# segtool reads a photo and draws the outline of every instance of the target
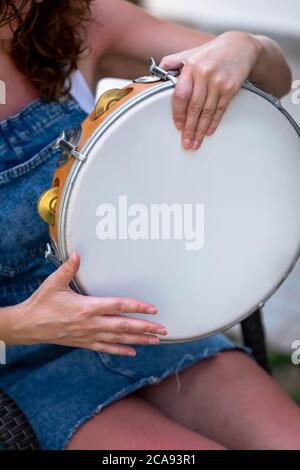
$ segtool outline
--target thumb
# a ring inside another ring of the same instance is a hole
[[[172,54],[174,55],[167,56],[162,59],[159,64],[159,67],[165,70],[174,70],[179,69],[179,70],[183,67],[184,63],[182,59],[182,58],[181,54]]]
[[[72,280],[74,276],[78,270],[80,265],[80,258],[79,254],[75,251],[73,251],[68,259],[51,275],[52,279],[55,283],[57,285],[63,286],[67,287]]]

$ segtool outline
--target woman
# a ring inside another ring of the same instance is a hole
[[[7,88],[7,104],[0,106],[1,151],[0,262],[1,266],[0,295],[1,308],[0,323],[1,339],[11,346],[7,352],[7,365],[0,367],[0,385],[19,405],[30,421],[43,449],[207,449],[300,448],[300,410],[267,374],[256,365],[246,348],[239,347],[220,334],[205,339],[170,345],[160,345],[158,336],[164,334],[163,326],[149,320],[124,318],[127,312],[156,314],[156,307],[139,299],[101,298],[78,295],[68,287],[79,266],[81,257],[76,252],[56,271],[43,258],[48,229],[35,212],[37,197],[50,185],[58,154],[51,145],[62,129],[77,126],[87,114],[68,90],[68,80],[77,66],[93,93],[101,76],[126,76],[132,78],[145,74],[145,60],[152,55],[159,59],[162,67],[183,69],[173,95],[174,122],[182,136],[182,145],[187,149],[198,149],[205,136],[215,131],[230,100],[248,77],[266,90],[280,97],[289,91],[291,78],[289,68],[278,46],[269,38],[238,32],[229,32],[218,37],[158,19],[123,0],[71,0],[1,1],[1,77]],[[129,357],[137,350],[137,358]]]

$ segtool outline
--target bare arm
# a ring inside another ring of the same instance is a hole
[[[101,35],[105,45],[99,52],[95,51],[96,73],[98,79],[103,76],[113,76],[131,78],[147,73],[146,60],[153,55],[163,69],[181,69],[172,98],[173,118],[176,128],[182,132],[182,146],[186,149],[199,149],[205,137],[210,136],[216,131],[231,100],[238,92],[248,78],[266,91],[280,97],[289,91],[291,84],[291,72],[279,47],[269,38],[237,31],[229,31],[216,37],[200,31],[160,19],[133,5],[124,0],[98,0],[94,5],[94,16],[102,25]],[[100,41],[95,40],[96,48],[100,48]]]
[[[255,35],[253,36],[259,43],[259,52],[257,61],[249,77],[254,82],[258,84],[258,86],[266,91],[271,93],[280,98],[288,93],[291,87],[292,77],[290,68],[280,48],[275,41],[265,36]]]
[[[8,346],[14,344],[13,335],[11,325],[11,314],[18,309],[18,305],[13,307],[6,307],[0,308],[0,341],[2,341]]]
[[[95,3],[94,12],[95,20],[101,22],[101,34],[108,38],[106,52],[99,57],[98,72],[100,76],[111,76],[133,78],[146,72],[146,60],[153,55],[158,62],[165,56],[201,46],[216,38],[213,35],[158,18],[148,13],[142,8],[131,4],[124,0],[99,0]],[[263,89],[279,97],[289,92],[291,84],[291,72],[282,52],[276,43],[267,37],[257,35],[243,34],[243,40],[248,36],[250,41],[256,44],[257,57],[249,76],[250,79]],[[237,42],[240,38],[236,34]]]
[[[0,308],[0,338],[7,346],[49,343],[72,347],[76,347],[122,355],[135,355],[135,350],[129,344],[159,344],[159,335],[164,335],[168,333],[163,325],[144,319],[126,317],[126,313],[135,313],[155,315],[158,310],[151,304],[133,299],[86,296],[73,292],[69,285],[79,267],[80,261],[79,253],[75,253],[47,278],[43,282],[31,296],[19,304],[9,307]]]

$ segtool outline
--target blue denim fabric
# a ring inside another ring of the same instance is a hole
[[[9,347],[7,353],[7,365],[0,365],[0,385],[19,405],[31,423],[43,449],[63,449],[76,429],[105,406],[147,384],[156,383],[175,373],[180,387],[178,372],[203,359],[227,350],[240,350],[250,355],[250,350],[234,344],[221,333],[207,338],[183,343],[152,345],[133,345],[137,352],[137,357],[118,356],[81,349],[46,344],[38,345]],[[0,122],[0,307],[18,304],[30,296],[55,268],[44,259],[45,245],[49,241],[48,226],[39,217],[36,207],[37,201],[42,192],[50,187],[57,159],[62,151],[51,148],[53,143],[63,129],[74,127],[83,121],[86,115],[74,98],[70,96],[66,99],[47,103],[39,98],[27,105],[17,114]]]

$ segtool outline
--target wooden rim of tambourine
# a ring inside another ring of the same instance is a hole
[[[107,110],[102,113],[97,117],[96,114],[97,105],[87,118],[83,122],[81,125],[81,137],[79,143],[75,149],[79,154],[88,140],[107,117],[123,104],[132,99],[132,98],[146,89],[157,85],[152,83],[152,84],[133,83],[121,89],[126,93],[122,99],[116,100],[109,106]],[[57,217],[55,217],[55,213],[60,204],[61,195],[69,173],[73,164],[77,161],[78,157],[73,151],[73,154],[65,150],[69,154],[70,158],[67,157],[67,161],[63,166],[56,168],[56,169],[52,183],[52,189],[56,188],[56,196],[57,200],[54,211],[53,222],[49,224],[49,228],[51,237],[54,241],[57,241]],[[104,93],[112,92],[110,94],[117,93],[117,88]],[[99,98],[98,103],[102,100],[106,95],[104,94]]]
[[[181,72],[178,70],[166,71],[158,67],[151,56],[148,62],[151,75],[140,77],[134,80],[122,88],[114,88],[103,93],[98,100],[93,111],[85,119],[77,129],[69,130],[72,133],[68,135],[68,131],[64,131],[54,144],[54,148],[63,147],[64,151],[58,161],[54,174],[51,188],[45,191],[40,197],[37,204],[38,213],[42,219],[49,224],[49,230],[52,246],[48,246],[45,255],[55,264],[61,264],[67,256],[63,249],[62,238],[59,213],[65,197],[66,184],[75,163],[83,162],[87,157],[87,150],[90,144],[104,127],[111,124],[118,116],[140,101],[161,91],[174,87],[176,83],[176,76]],[[259,95],[273,104],[291,123],[300,137],[300,127],[290,115],[282,106],[280,100],[258,88],[247,80],[243,87]]]
[[[108,90],[101,95],[97,101],[94,109],[74,132],[68,142],[68,133],[64,131],[54,144],[54,148],[63,147],[64,151],[57,163],[52,182],[51,188],[43,192],[38,201],[37,205],[37,209],[40,216],[45,222],[49,224],[49,231],[51,240],[54,244],[54,248],[58,248],[58,212],[60,208],[65,185],[72,167],[79,160],[84,161],[85,157],[83,153],[83,149],[102,123],[119,108],[126,104],[133,103],[133,99],[137,96],[144,96],[145,92],[163,85],[174,86],[176,82],[175,76],[179,74],[179,71],[164,71],[157,66],[153,58],[149,59],[149,68],[153,75],[140,77],[134,80],[122,88],[116,88]],[[76,142],[72,144],[72,139],[74,139],[74,133]]]

